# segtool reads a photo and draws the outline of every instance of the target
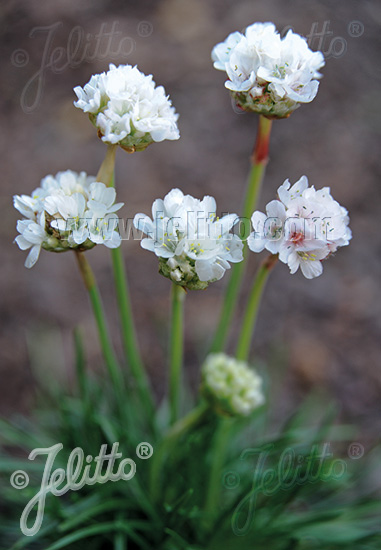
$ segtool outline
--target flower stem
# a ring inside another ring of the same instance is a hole
[[[268,160],[269,143],[272,125],[272,120],[260,115],[257,136],[255,146],[251,158],[252,166],[249,175],[246,194],[242,214],[243,222],[240,235],[245,244],[250,232],[250,219],[252,214],[255,209]],[[211,347],[211,352],[217,352],[223,350],[226,343],[229,329],[236,305],[239,293],[241,281],[244,273],[245,265],[245,260],[232,266],[232,272],[227,287],[218,325]]]
[[[98,331],[101,348],[103,355],[110,377],[113,391],[121,422],[125,429],[133,440],[137,440],[136,427],[132,415],[129,402],[126,397],[125,386],[125,381],[118,361],[115,355],[108,330],[104,311],[100,294],[92,269],[83,252],[74,250],[80,272],[89,296],[93,311]]]
[[[263,292],[268,276],[278,260],[278,256],[271,254],[260,266],[253,284],[247,305],[238,344],[237,346],[236,355],[237,359],[247,361],[249,357],[251,340],[254,330],[260,303]]]
[[[160,472],[163,461],[166,455],[182,435],[201,423],[206,415],[209,411],[209,406],[204,402],[202,402],[185,416],[176,422],[167,433],[154,453],[151,472],[151,486],[152,498],[155,502],[159,496],[160,484]]]
[[[75,357],[76,355],[76,370],[77,382],[83,408],[85,412],[85,416],[88,417],[89,412],[91,408],[90,394],[89,389],[89,381],[86,372],[85,355],[82,337],[79,327],[77,327],[74,331]]]
[[[75,249],[75,254],[80,272],[86,288],[88,292],[92,307],[99,335],[102,352],[113,384],[114,389],[117,395],[120,395],[123,390],[124,383],[121,371],[112,346],[106,322],[102,303],[99,291],[90,265],[86,258],[84,253]]]
[[[153,418],[154,405],[151,391],[149,383],[138,347],[134,321],[132,311],[127,276],[125,269],[121,247],[111,250],[112,261],[115,285],[121,325],[122,336],[125,352],[130,368],[138,389],[140,397],[146,409],[148,418]],[[109,187],[114,187],[114,180],[115,158],[117,147],[116,145],[109,145],[106,154],[105,158],[98,172],[97,180],[102,182]]]
[[[111,253],[116,291],[121,322],[122,336],[126,355],[142,401],[145,407],[149,418],[151,418],[154,410],[154,406],[151,392],[147,376],[140,355],[137,343],[128,285],[121,249],[112,249]]]
[[[220,499],[219,500],[222,483],[222,476],[228,443],[230,436],[232,423],[231,419],[221,418],[216,432],[214,438],[212,449],[213,454],[212,459],[208,485],[204,512],[205,522],[205,527],[210,528],[216,513]]]
[[[256,140],[254,148],[251,157],[251,162],[252,166],[249,174],[248,183],[244,204],[243,212],[242,214],[244,218],[250,220],[250,218],[257,205],[258,198],[265,172],[266,167],[268,163],[269,144],[272,126],[272,120],[260,115]],[[242,237],[246,240],[248,236],[248,233]]]
[[[170,424],[173,425],[177,420],[179,415],[179,411],[181,384],[182,367],[183,361],[183,305],[185,297],[185,292],[183,288],[173,282],[172,287],[172,310],[170,336],[170,355],[169,359],[170,369],[169,382],[170,386],[169,390],[170,396]]]
[[[105,157],[100,167],[96,177],[96,181],[104,183],[108,187],[112,187],[114,178],[115,160],[116,152],[118,145],[108,145]]]
[[[239,287],[243,274],[243,261],[233,265],[232,268],[230,278],[227,286],[217,329],[210,349],[210,353],[216,353],[224,349],[227,341],[228,332],[234,311],[236,302],[238,297]]]

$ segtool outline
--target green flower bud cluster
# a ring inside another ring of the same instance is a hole
[[[201,391],[203,396],[219,414],[230,416],[247,416],[264,403],[264,396],[261,389],[262,383],[262,379],[246,362],[238,360],[223,353],[209,355],[202,367],[202,380]]]

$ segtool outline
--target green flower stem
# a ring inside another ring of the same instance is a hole
[[[148,417],[152,418],[154,408],[154,404],[148,379],[142,362],[137,344],[136,334],[134,325],[127,278],[124,265],[123,258],[120,247],[111,251],[112,261],[117,298],[121,323],[122,336],[126,355],[142,401],[146,409]]]
[[[85,419],[89,419],[92,411],[92,407],[89,384],[89,378],[86,371],[86,362],[83,341],[80,329],[77,327],[74,332],[74,338],[76,362],[76,370],[78,387],[84,412]]]
[[[209,405],[202,401],[198,406],[191,411],[184,417],[177,421],[169,430],[154,453],[152,460],[151,475],[150,479],[151,485],[151,491],[153,500],[156,501],[160,495],[161,468],[165,457],[170,451],[178,440],[182,436],[192,428],[194,428],[203,422],[204,418],[210,411]]]
[[[260,266],[253,284],[247,305],[244,317],[236,352],[237,359],[246,361],[249,359],[250,347],[257,317],[260,303],[264,288],[269,275],[272,269],[275,265],[278,259],[278,255],[270,255]]]
[[[249,175],[246,194],[242,214],[241,237],[245,244],[247,238],[250,232],[250,219],[252,214],[255,209],[268,160],[269,143],[272,124],[271,120],[260,115],[256,143],[251,158],[252,166]],[[245,258],[243,261],[234,265],[231,274],[227,287],[218,325],[211,347],[211,352],[218,352],[224,349],[239,293],[241,281],[243,277],[245,266]]]
[[[217,511],[220,500],[220,496],[222,484],[222,477],[224,464],[226,455],[226,451],[230,437],[232,423],[232,419],[221,418],[216,432],[214,438],[212,449],[213,454],[211,464],[211,468],[209,478],[209,482],[206,495],[206,499],[204,512],[205,522],[205,528],[208,529],[210,528]]]
[[[230,278],[227,286],[217,329],[210,349],[210,353],[217,353],[224,350],[227,340],[228,333],[238,296],[240,282],[243,276],[244,270],[243,261],[233,265],[231,271]]]
[[[75,253],[79,269],[90,299],[99,335],[102,352],[111,378],[116,395],[123,396],[123,387],[124,383],[122,374],[111,343],[99,290],[96,283],[95,278],[90,265],[86,258],[84,253],[76,250]]]
[[[96,177],[96,181],[104,183],[108,187],[114,186],[114,181],[115,159],[116,155],[117,145],[108,145],[107,148],[105,157],[99,169],[98,173]]]
[[[183,305],[186,293],[182,287],[174,283],[172,285],[172,310],[170,336],[170,355],[169,359],[170,371],[169,375],[170,411],[170,424],[172,425],[177,421],[179,414],[180,397],[182,378],[183,350]]]
[[[81,398],[82,403],[85,404],[88,402],[89,393],[88,390],[88,381],[86,376],[85,361],[85,357],[83,343],[80,330],[77,326],[74,331],[74,338],[76,357],[76,369],[77,381]]]
[[[140,397],[146,409],[148,418],[153,419],[154,404],[151,391],[147,375],[141,357],[137,341],[128,285],[127,275],[125,269],[121,247],[111,250],[114,278],[121,324],[122,337],[126,356],[133,376],[137,386]],[[109,145],[107,149],[106,155],[97,175],[97,180],[102,182],[109,187],[114,187],[114,180],[115,158],[117,145]]]

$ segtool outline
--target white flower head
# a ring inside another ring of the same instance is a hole
[[[238,220],[237,214],[228,214],[221,218],[216,217],[216,203],[213,197],[207,196],[200,200],[189,195],[185,195],[178,189],[174,189],[162,200],[157,198],[152,207],[152,219],[143,214],[137,214],[134,219],[134,226],[148,236],[141,241],[142,247],[153,252],[159,257],[160,273],[180,285],[192,290],[203,289],[207,287],[209,283],[221,279],[226,270],[230,268],[230,262],[239,262],[243,259],[242,252],[243,247],[241,239],[229,232]]]
[[[225,85],[240,108],[274,118],[286,118],[302,103],[311,102],[316,96],[321,75],[318,71],[325,64],[323,54],[319,52],[314,52],[309,49],[306,39],[290,30],[282,40],[273,23],[255,23],[247,28],[244,34],[237,32],[229,35],[225,42],[216,45],[212,51],[212,59],[216,69],[226,71],[228,78]]]
[[[140,72],[136,66],[126,65],[117,66],[110,64],[108,72],[92,76],[89,82],[83,87],[77,86],[74,91],[78,98],[74,105],[89,114],[90,119],[97,129],[99,135],[106,144],[118,144],[130,152],[143,150],[153,142],[159,142],[166,139],[175,140],[179,138],[179,131],[177,125],[178,116],[162,86],[156,87],[151,75],[147,76]]]
[[[265,399],[262,391],[262,378],[245,362],[228,356],[223,353],[209,355],[202,367],[202,378],[201,391],[203,395],[220,414],[231,416],[246,416],[250,414],[257,408],[264,403]]]
[[[60,172],[54,176],[49,175],[41,181],[41,186],[34,191],[31,196],[14,196],[14,206],[26,219],[17,221],[17,229],[20,234],[16,237],[15,241],[22,250],[31,249],[24,266],[31,268],[38,259],[41,248],[55,252],[63,252],[71,249],[86,250],[91,248],[98,244],[103,244],[110,248],[119,247],[121,240],[118,230],[118,219],[115,212],[122,207],[123,203],[115,203],[116,194],[114,189],[108,188],[101,182],[96,182],[94,177],[87,176],[85,172],[77,173],[69,170],[64,172]]]
[[[251,220],[254,230],[248,238],[248,247],[255,252],[261,252],[264,248],[273,254],[279,254],[279,259],[288,265],[292,274],[300,267],[304,276],[310,279],[318,276],[323,272],[322,260],[326,259],[340,247],[348,245],[351,238],[348,213],[330,194],[330,189],[326,187],[320,190],[308,186],[308,178],[304,176],[293,185],[287,179],[278,190],[279,200],[271,201],[266,208],[266,214],[257,211],[253,213]]]

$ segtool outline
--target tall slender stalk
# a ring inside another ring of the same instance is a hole
[[[213,446],[213,455],[206,501],[205,506],[205,528],[211,528],[218,504],[221,487],[221,478],[226,455],[226,450],[230,434],[231,421],[222,418],[215,436],[215,442]],[[249,357],[250,346],[261,299],[266,282],[270,272],[278,260],[278,255],[270,255],[262,264],[257,273],[250,295],[245,314],[236,353],[236,358],[247,361]]]
[[[177,421],[179,414],[180,397],[181,391],[182,375],[183,353],[183,305],[185,297],[185,292],[183,288],[173,282],[171,291],[172,308],[170,338],[170,353],[169,362],[170,368],[169,377],[170,409],[170,421],[171,425]]]
[[[223,470],[226,454],[226,450],[230,436],[232,423],[232,419],[221,418],[214,437],[212,448],[213,452],[206,499],[204,511],[205,523],[206,529],[210,528],[213,522],[213,518],[217,515],[217,511],[222,484],[222,478]]]
[[[198,406],[193,409],[185,416],[179,420],[172,426],[164,437],[153,455],[150,478],[152,500],[155,502],[159,496],[161,467],[165,457],[170,451],[181,436],[182,436],[192,428],[194,428],[200,424],[209,411],[209,407],[205,402],[201,402]]]
[[[114,185],[114,181],[115,159],[116,155],[117,145],[108,145],[107,148],[105,157],[99,169],[96,177],[96,181],[104,183],[107,187],[111,187]]]
[[[268,160],[269,143],[272,124],[271,120],[260,115],[257,136],[255,146],[251,158],[252,166],[249,175],[246,194],[242,214],[243,222],[240,235],[244,242],[244,244],[250,232],[250,217],[255,209]],[[223,350],[226,342],[229,328],[231,324],[239,293],[241,281],[244,273],[245,265],[245,260],[233,266],[229,282],[228,283],[217,329],[211,347],[211,352],[217,352]]]
[[[272,120],[261,115],[260,114],[256,141],[251,158],[252,167],[249,176],[249,181],[244,204],[243,215],[244,217],[249,218],[256,206],[266,167],[268,163],[269,144],[272,126]]]
[[[270,255],[261,265],[258,271],[251,290],[244,317],[241,330],[236,352],[237,359],[243,360],[247,361],[249,359],[250,347],[261,299],[266,282],[271,271],[278,259],[278,255]]]
[[[136,382],[140,397],[146,408],[149,417],[151,417],[154,410],[154,406],[148,379],[141,358],[138,348],[129,292],[127,276],[125,270],[122,253],[119,247],[111,251],[115,285],[117,297],[119,312],[121,320],[121,328],[123,341],[126,354],[132,374]]]
[[[85,409],[88,402],[89,395],[88,386],[88,381],[86,376],[85,361],[85,356],[83,343],[80,330],[77,326],[74,331],[75,356],[76,358],[75,365],[76,363],[76,375],[78,387],[80,393],[81,399]]]
[[[154,407],[152,396],[147,375],[143,364],[138,346],[132,310],[127,277],[121,247],[111,250],[112,263],[119,313],[121,321],[121,329],[123,342],[125,353],[141,399],[145,406],[149,418],[152,418]],[[114,180],[115,158],[117,146],[113,145],[109,145],[107,149],[106,155],[97,175],[97,180],[110,187],[114,187]]]
[[[102,303],[98,287],[90,265],[83,252],[75,251],[75,255],[79,269],[90,299],[98,331],[102,353],[111,378],[114,390],[117,395],[121,395],[124,383],[122,374],[112,346],[110,337],[107,326]]]

